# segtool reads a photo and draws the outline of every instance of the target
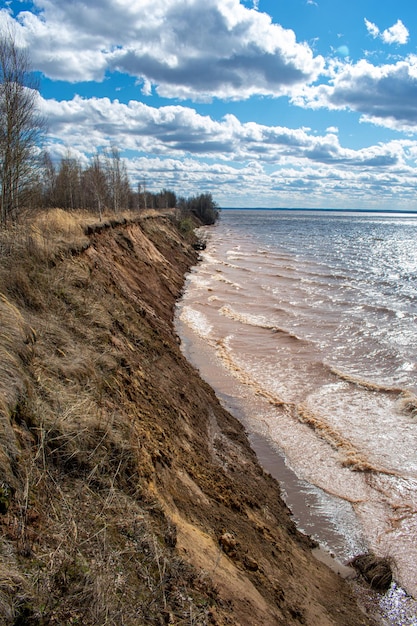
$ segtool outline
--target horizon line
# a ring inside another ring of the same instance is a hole
[[[373,209],[331,208],[310,208],[298,207],[294,208],[286,207],[221,207],[221,210],[252,210],[256,211],[260,210],[275,211],[295,211],[318,212],[330,212],[365,213],[379,213],[402,214],[417,214],[417,209],[413,210],[387,209]]]

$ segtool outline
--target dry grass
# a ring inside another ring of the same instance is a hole
[[[126,386],[136,386],[136,393],[141,393],[137,381],[141,371],[137,363],[135,378],[123,355],[133,349],[134,342],[147,345],[149,329],[138,337],[138,314],[93,278],[91,266],[78,253],[90,245],[85,229],[94,222],[89,215],[56,210],[31,217],[28,221],[0,234],[0,499],[3,505],[0,580],[0,613],[3,624],[158,624],[162,621],[189,624],[207,624],[207,589],[200,595],[194,572],[175,553],[175,531],[149,488],[154,472],[152,453],[140,442],[149,437],[140,422],[132,418],[141,411]]]
[[[4,484],[0,494],[4,498],[9,490],[17,488],[14,470],[18,456],[18,447],[15,435],[10,420],[10,415],[14,407],[25,394],[27,386],[27,376],[25,367],[31,355],[32,332],[17,308],[0,292],[0,483]],[[3,506],[7,508],[8,504],[6,500]]]
[[[45,212],[40,212],[30,216],[21,222],[0,232],[0,252],[3,262],[9,258],[12,262],[20,252],[23,258],[33,257],[40,260],[51,259],[63,252],[67,252],[72,247],[80,247],[88,241],[84,234],[84,228],[91,220],[91,216],[81,212],[67,212],[60,209],[56,209]]]

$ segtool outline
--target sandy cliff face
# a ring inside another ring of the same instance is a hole
[[[348,584],[312,556],[310,541],[297,532],[280,497],[278,484],[261,469],[246,440],[242,426],[221,407],[213,393],[183,357],[172,329],[173,308],[183,286],[184,273],[197,259],[197,253],[185,242],[169,217],[158,216],[90,231],[78,249],[52,260],[36,245],[20,270],[15,264],[2,276],[1,297],[0,436],[1,499],[0,624],[152,624],[331,625],[371,624],[371,620],[358,609]]]

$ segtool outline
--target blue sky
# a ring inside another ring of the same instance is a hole
[[[377,0],[168,0],[15,0],[5,2],[0,10],[0,29],[11,29],[19,45],[27,47],[33,68],[40,76],[40,106],[48,121],[47,149],[55,159],[70,154],[86,165],[95,153],[115,145],[124,156],[132,184],[143,183],[154,192],[166,187],[184,196],[210,191],[221,207],[252,207],[351,208],[417,210],[417,33],[415,4],[409,0],[386,2]]]

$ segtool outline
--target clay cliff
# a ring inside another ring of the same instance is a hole
[[[89,625],[194,624],[350,626],[373,623],[359,608],[349,584],[312,556],[312,542],[296,530],[275,480],[260,467],[240,423],[222,408],[213,392],[183,356],[172,325],[175,302],[180,296],[187,270],[199,260],[191,237],[184,238],[173,215],[155,215],[118,219],[94,225],[93,218],[54,211],[2,236],[0,282],[0,624],[78,624]]]

